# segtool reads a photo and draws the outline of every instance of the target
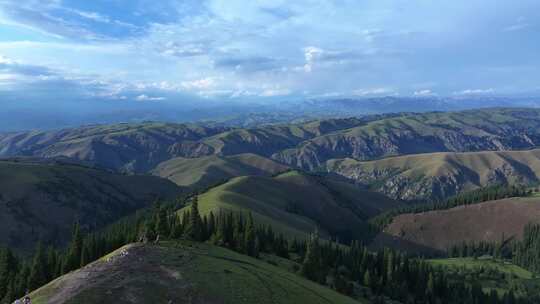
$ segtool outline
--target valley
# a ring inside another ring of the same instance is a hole
[[[452,259],[469,259],[483,255],[535,272],[535,224],[540,224],[540,201],[535,193],[540,177],[540,132],[540,110],[499,108],[451,113],[405,113],[355,118],[323,119],[306,122],[240,128],[200,124],[143,123],[93,126],[53,131],[36,131],[0,134],[0,234],[0,243],[10,250],[0,254],[0,280],[2,276],[2,257],[33,255],[31,264],[20,262],[10,275],[16,280],[43,258],[34,249],[37,244],[48,244],[47,278],[27,282],[33,289],[55,279],[31,294],[36,303],[96,303],[118,298],[127,303],[170,300],[209,303],[253,303],[256,294],[273,303],[308,301],[315,303],[402,303],[408,297],[426,300],[400,273],[409,262],[423,289],[429,288],[429,276],[442,276],[439,296],[434,289],[429,298],[459,298],[458,293],[469,293],[479,286],[467,277],[480,274],[481,270],[454,271]],[[495,269],[487,274],[476,295],[479,299],[498,298],[533,299],[534,285],[531,278],[497,279],[507,269]],[[25,285],[7,285],[0,292],[5,298]],[[319,254],[317,268],[308,269],[313,249]],[[145,288],[161,290],[154,298]],[[285,286],[280,281],[284,277],[293,284]],[[150,276],[142,275],[150,269],[154,269]],[[428,261],[422,257],[439,257]]]

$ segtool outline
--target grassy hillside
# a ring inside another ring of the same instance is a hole
[[[469,283],[476,283],[480,284],[485,292],[489,292],[494,289],[500,296],[511,289],[520,297],[531,295],[537,295],[540,290],[540,279],[537,279],[535,275],[529,271],[511,263],[506,261],[498,260],[488,257],[475,258],[457,258],[439,259],[427,260],[431,265],[443,267],[448,274],[462,280],[464,276]]]
[[[275,230],[282,232],[290,236],[303,237],[320,226],[323,234],[341,235],[349,237],[365,237],[367,230],[367,219],[388,209],[400,206],[400,203],[391,200],[381,195],[364,191],[352,185],[320,177],[307,175],[294,171],[290,171],[273,178],[252,176],[236,178],[224,184],[211,189],[199,197],[199,204],[202,214],[207,214],[211,211],[215,213],[222,211],[240,211],[251,212],[258,223],[271,224]]]
[[[0,245],[8,245],[12,248],[24,251],[33,248],[33,244],[39,239],[52,243],[56,242],[63,243],[70,235],[73,222],[78,219],[84,227],[90,228],[102,226],[136,209],[147,206],[159,197],[170,198],[178,193],[179,188],[170,181],[152,176],[126,176],[69,164],[19,161],[0,161]]]
[[[341,303],[345,304],[362,303],[339,294],[325,287],[304,279],[289,271],[260,260],[248,257],[222,248],[204,244],[177,243],[169,242],[157,246],[136,244],[128,245],[85,267],[61,277],[32,293],[33,303],[41,304],[50,303],[66,304],[70,303],[85,304],[110,303],[243,303],[271,303],[276,304],[295,303]]]
[[[413,114],[377,120],[365,124],[319,136],[303,142],[296,147],[278,152],[272,157],[284,163],[308,169],[315,169],[323,165],[327,160],[339,158],[350,158],[358,160],[368,160],[399,155],[436,152],[457,152],[491,150],[515,150],[533,148],[540,144],[540,110],[534,109],[484,109],[458,112]]]
[[[289,168],[269,159],[253,154],[240,154],[232,156],[219,156],[215,155],[193,159],[183,158],[175,158],[160,164],[152,171],[152,174],[166,178],[181,186],[201,189],[229,179],[233,177],[251,175],[270,176],[284,171]]]
[[[176,157],[195,158],[213,155],[232,155],[251,153],[271,158],[289,166],[312,170],[318,169],[329,160],[348,158],[359,160],[370,160],[399,155],[436,152],[448,152],[520,150],[534,148],[540,144],[540,109],[499,108],[445,113],[404,114],[343,119],[327,119],[295,124],[275,125],[236,129],[179,124],[151,123],[93,126],[45,132],[38,131],[0,134],[0,156],[68,157],[96,164],[103,167],[130,172],[147,172],[162,162]]]
[[[379,160],[362,162],[350,159],[328,161],[328,170],[372,186],[371,189],[395,198],[408,199],[445,198],[462,192],[493,185],[506,184],[537,184],[540,180],[540,149],[522,151],[498,151],[455,153],[432,153],[393,157]]]
[[[383,232],[398,238],[420,245],[445,251],[453,245],[458,245],[464,242],[477,242],[481,241],[498,242],[512,238],[521,238],[524,226],[530,222],[540,223],[540,198],[534,197],[530,198],[512,198],[458,207],[446,210],[431,211],[417,214],[405,214],[395,217],[390,225]]]
[[[0,134],[0,156],[32,156],[48,158],[61,157],[67,157],[92,163],[102,167],[130,172],[145,172],[161,162],[177,156],[192,157],[214,154],[212,148],[199,142],[200,139],[223,132],[225,128],[202,127],[193,125],[162,123],[142,123],[140,124],[121,124],[83,127],[56,131],[36,131]]]

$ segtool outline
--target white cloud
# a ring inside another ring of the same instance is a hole
[[[312,71],[313,65],[316,59],[323,54],[323,50],[319,48],[310,46],[311,47],[306,47],[304,50],[304,55],[306,63],[305,63],[304,67],[304,71],[308,73]]]
[[[288,89],[266,89],[259,94],[259,96],[265,97],[284,96],[292,94],[290,93],[292,92]]]
[[[145,94],[143,94],[136,97],[137,102],[138,101],[158,101],[165,100],[165,98],[163,97],[151,97]]]
[[[455,95],[476,95],[491,94],[495,92],[496,91],[492,88],[487,88],[489,89],[468,89],[452,93]]]
[[[352,91],[353,95],[363,96],[376,95],[395,95],[396,93],[395,89],[383,87],[378,87],[380,88],[376,88],[362,89]]]
[[[522,30],[529,27],[530,25],[531,24],[527,23],[524,17],[519,17],[516,21],[516,22],[508,26],[503,29],[504,32],[513,32]]]
[[[426,89],[422,90],[416,91],[412,94],[415,96],[419,97],[432,96],[436,96],[437,94],[432,91],[428,89]]]
[[[211,77],[206,77],[208,78],[197,79],[199,80],[185,81],[181,82],[182,87],[189,90],[196,89],[203,90],[208,89],[215,86],[217,84],[216,83],[215,79]]]

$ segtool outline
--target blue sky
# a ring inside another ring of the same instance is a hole
[[[445,96],[535,94],[540,91],[540,3],[536,0],[503,1],[493,0],[468,0],[442,1],[420,0],[299,0],[291,1],[241,0],[175,1],[159,0],[0,0],[0,98],[11,100],[70,102],[82,100],[124,100],[136,102],[180,102],[188,100],[271,100],[275,98],[301,98],[351,96]]]

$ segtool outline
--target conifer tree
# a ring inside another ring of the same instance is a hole
[[[76,221],[73,228],[72,237],[71,243],[63,266],[62,273],[66,273],[70,271],[74,270],[80,267],[81,262],[82,246],[83,239],[82,238],[82,234],[80,230],[80,226],[78,221]]]
[[[244,243],[245,253],[250,256],[255,257],[257,257],[256,246],[256,237],[254,224],[253,220],[252,215],[253,214],[249,213],[247,222],[245,228],[244,239]]]
[[[186,228],[185,235],[187,239],[195,241],[200,241],[202,237],[202,221],[199,213],[198,204],[198,199],[196,195],[192,201],[190,211],[189,220],[188,224]]]
[[[169,229],[169,224],[167,218],[167,212],[164,206],[162,206],[159,204],[156,211],[155,229],[156,233],[160,235],[162,237],[168,236],[170,232]]]
[[[37,244],[37,248],[33,258],[30,274],[28,278],[28,288],[32,290],[36,289],[43,285],[47,282],[46,265],[46,258],[41,241]]]
[[[321,281],[321,277],[319,271],[320,266],[321,262],[321,256],[320,249],[318,232],[316,232],[311,234],[306,247],[306,252],[304,260],[301,269],[301,274],[305,277],[309,279],[317,282]]]

